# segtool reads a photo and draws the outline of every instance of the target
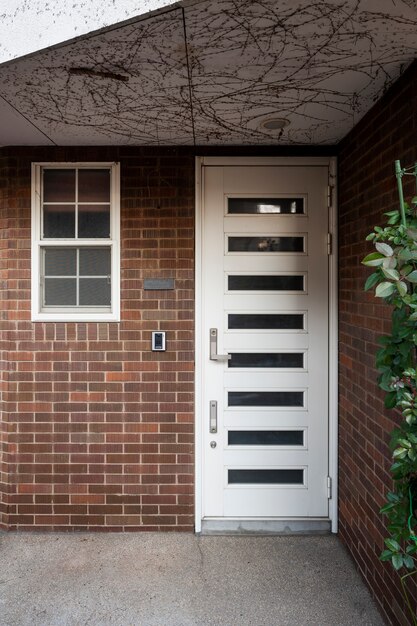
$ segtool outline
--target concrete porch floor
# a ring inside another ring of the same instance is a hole
[[[379,626],[384,623],[344,548],[336,536],[258,537],[240,536],[236,537],[216,536],[197,537],[190,534],[158,534],[138,533],[112,534],[92,533],[68,534],[0,533],[0,624],[10,626],[93,626],[97,625],[142,626],[302,626],[306,625],[323,626]]]

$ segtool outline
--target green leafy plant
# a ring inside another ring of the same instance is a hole
[[[374,270],[365,283],[365,290],[375,289],[375,295],[392,307],[391,334],[379,338],[380,347],[376,356],[376,363],[379,373],[378,384],[385,392],[385,406],[389,409],[396,409],[398,424],[392,433],[391,442],[393,461],[391,468],[394,488],[387,495],[387,500],[381,511],[388,519],[387,529],[390,536],[385,539],[385,548],[380,557],[384,561],[390,561],[395,570],[408,572],[400,576],[405,600],[412,616],[413,624],[417,625],[416,615],[412,608],[405,584],[407,578],[417,572],[417,196],[408,204],[403,201],[401,177],[410,172],[401,169],[397,160],[396,169],[400,195],[400,209],[386,213],[386,226],[376,226],[366,240],[374,242],[375,251],[365,257],[362,263]],[[414,167],[413,175],[417,174]]]

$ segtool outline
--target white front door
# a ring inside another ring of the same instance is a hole
[[[328,166],[319,166],[232,166],[203,166],[202,215],[202,481],[202,519],[249,518],[328,518],[328,263],[327,244],[328,222],[327,202]]]

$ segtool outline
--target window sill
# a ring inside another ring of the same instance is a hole
[[[90,322],[94,323],[105,322],[120,322],[120,314],[106,312],[101,314],[99,313],[40,313],[32,314],[31,321],[36,322]]]

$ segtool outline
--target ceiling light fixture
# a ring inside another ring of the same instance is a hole
[[[285,118],[271,117],[263,120],[260,124],[260,128],[265,130],[274,131],[281,131],[290,124],[290,121]]]

